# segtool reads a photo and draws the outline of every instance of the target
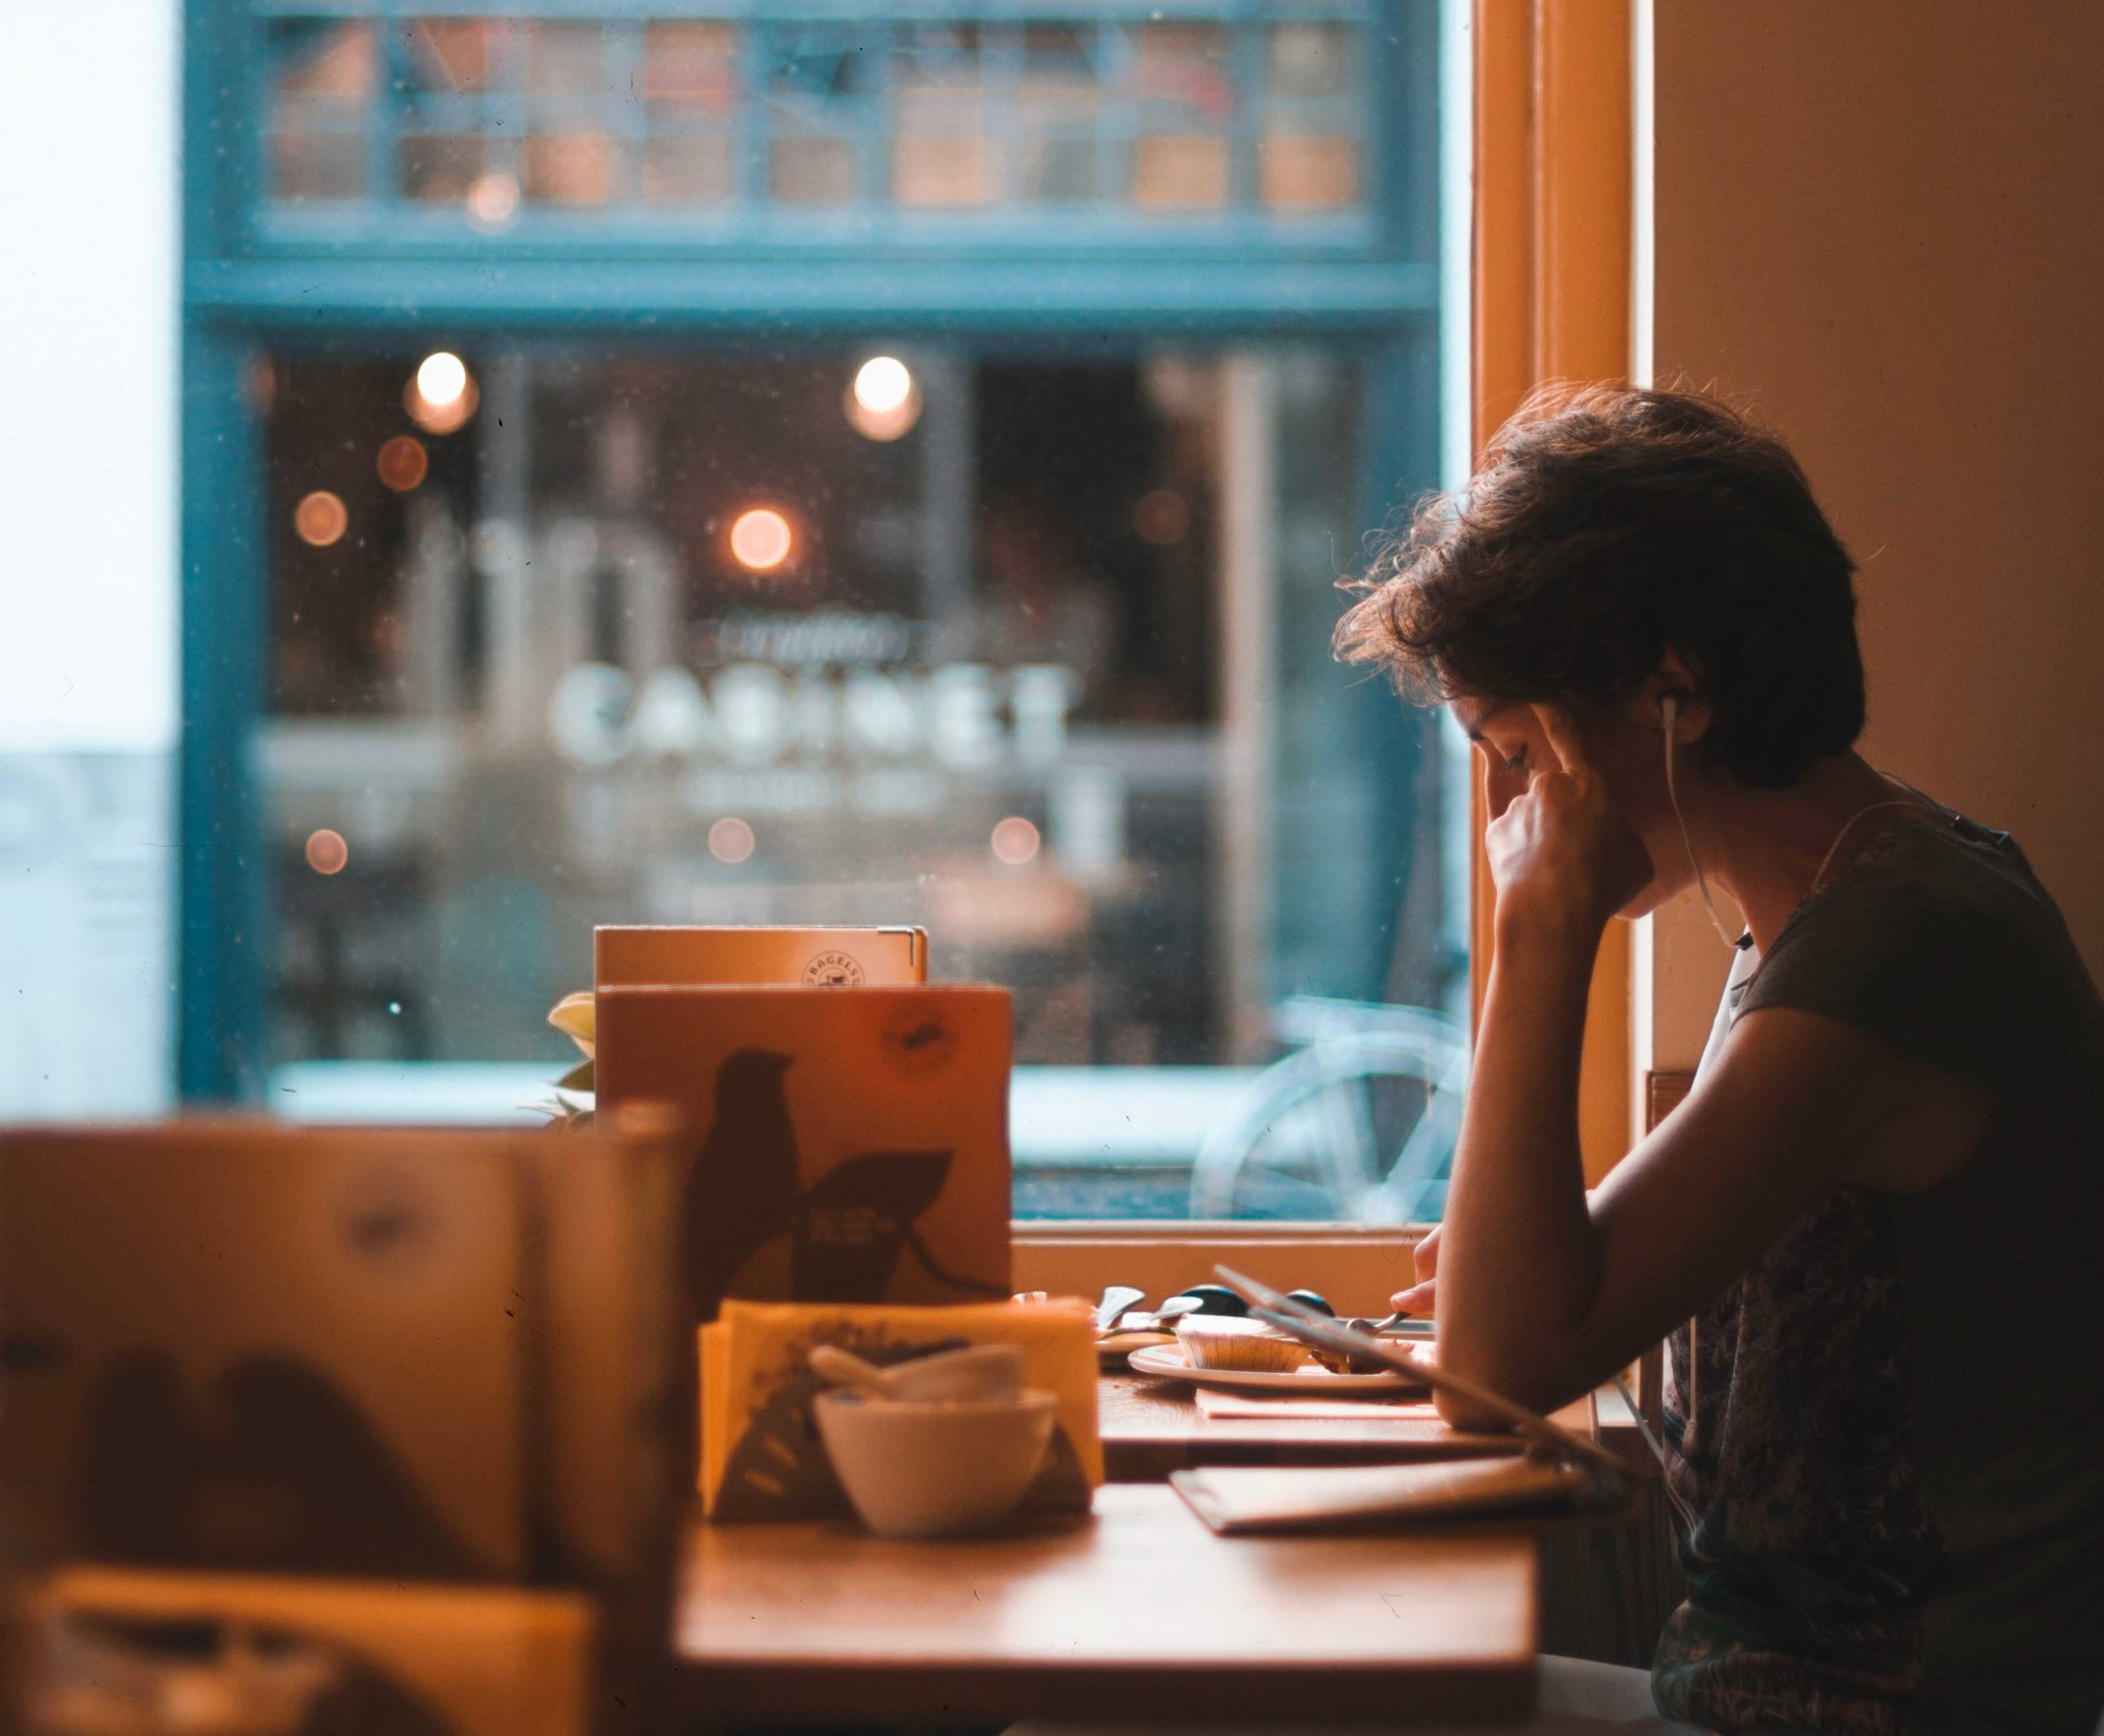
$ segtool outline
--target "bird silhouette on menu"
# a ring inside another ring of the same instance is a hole
[[[770,1238],[791,1230],[798,1214],[799,1154],[788,1108],[785,1077],[794,1060],[775,1051],[752,1048],[733,1051],[717,1069],[712,1123],[688,1173],[683,1198],[685,1279],[698,1320],[712,1319],[738,1269]]]
[[[953,1154],[950,1149],[876,1150],[849,1155],[803,1189],[798,1144],[789,1108],[786,1078],[792,1057],[757,1047],[733,1052],[718,1068],[712,1123],[688,1175],[684,1200],[686,1280],[699,1320],[712,1319],[741,1268],[769,1241],[787,1233],[792,1237],[791,1296],[805,1301],[880,1301],[887,1298],[901,1254],[910,1249],[929,1274],[946,1288],[981,1295],[1005,1295],[1005,1287],[954,1274],[939,1265],[914,1225],[935,1203],[947,1182]]]

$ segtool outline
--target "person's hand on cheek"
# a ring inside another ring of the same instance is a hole
[[[1623,815],[1585,751],[1572,716],[1562,706],[1544,702],[1532,706],[1547,752],[1533,757],[1527,789],[1508,802],[1487,828],[1484,846],[1496,894],[1496,919],[1500,938],[1565,939],[1594,943],[1608,919],[1650,884],[1654,867],[1642,840]]]

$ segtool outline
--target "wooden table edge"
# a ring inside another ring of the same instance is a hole
[[[1165,1667],[1161,1662],[984,1663],[903,1658],[885,1663],[808,1664],[790,1671],[764,1661],[680,1660],[675,1667],[675,1699],[680,1711],[717,1719],[838,1720],[843,1703],[855,1705],[858,1720],[901,1719],[920,1723],[1041,1717],[1177,1722],[1306,1721],[1308,1667],[1296,1664]],[[1534,1706],[1536,1670],[1532,1657],[1504,1663],[1376,1662],[1341,1664],[1324,1668],[1322,1722],[1376,1720],[1402,1726],[1433,1720],[1488,1722],[1524,1717]],[[942,1671],[942,1687],[930,1689],[929,1674]]]

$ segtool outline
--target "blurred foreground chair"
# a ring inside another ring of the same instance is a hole
[[[324,1128],[210,1120],[131,1129],[11,1129],[0,1138],[0,1554],[37,1565],[24,1601],[33,1684],[16,1729],[162,1729],[171,1694],[228,1708],[230,1730],[279,1727],[239,1718],[317,1694],[331,1711],[283,1727],[417,1736],[433,1729],[575,1736],[600,1726],[613,1701],[643,1696],[667,1633],[675,1506],[684,1493],[691,1344],[675,1305],[673,1121],[646,1109],[608,1131],[553,1134]]]

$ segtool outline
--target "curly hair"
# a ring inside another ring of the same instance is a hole
[[[1698,393],[1594,383],[1540,390],[1500,430],[1464,489],[1427,498],[1348,589],[1360,595],[1337,627],[1333,649],[1344,661],[1386,668],[1406,699],[1431,704],[1465,695],[1512,703],[1554,698],[1616,703],[1638,689],[1671,647],[1689,663],[1714,719],[1701,746],[1706,764],[1754,787],[1779,788],[1797,782],[1817,760],[1849,748],[1864,725],[1864,675],[1855,624],[1854,562],[1818,507],[1801,467],[1780,440],[1725,404]]]

